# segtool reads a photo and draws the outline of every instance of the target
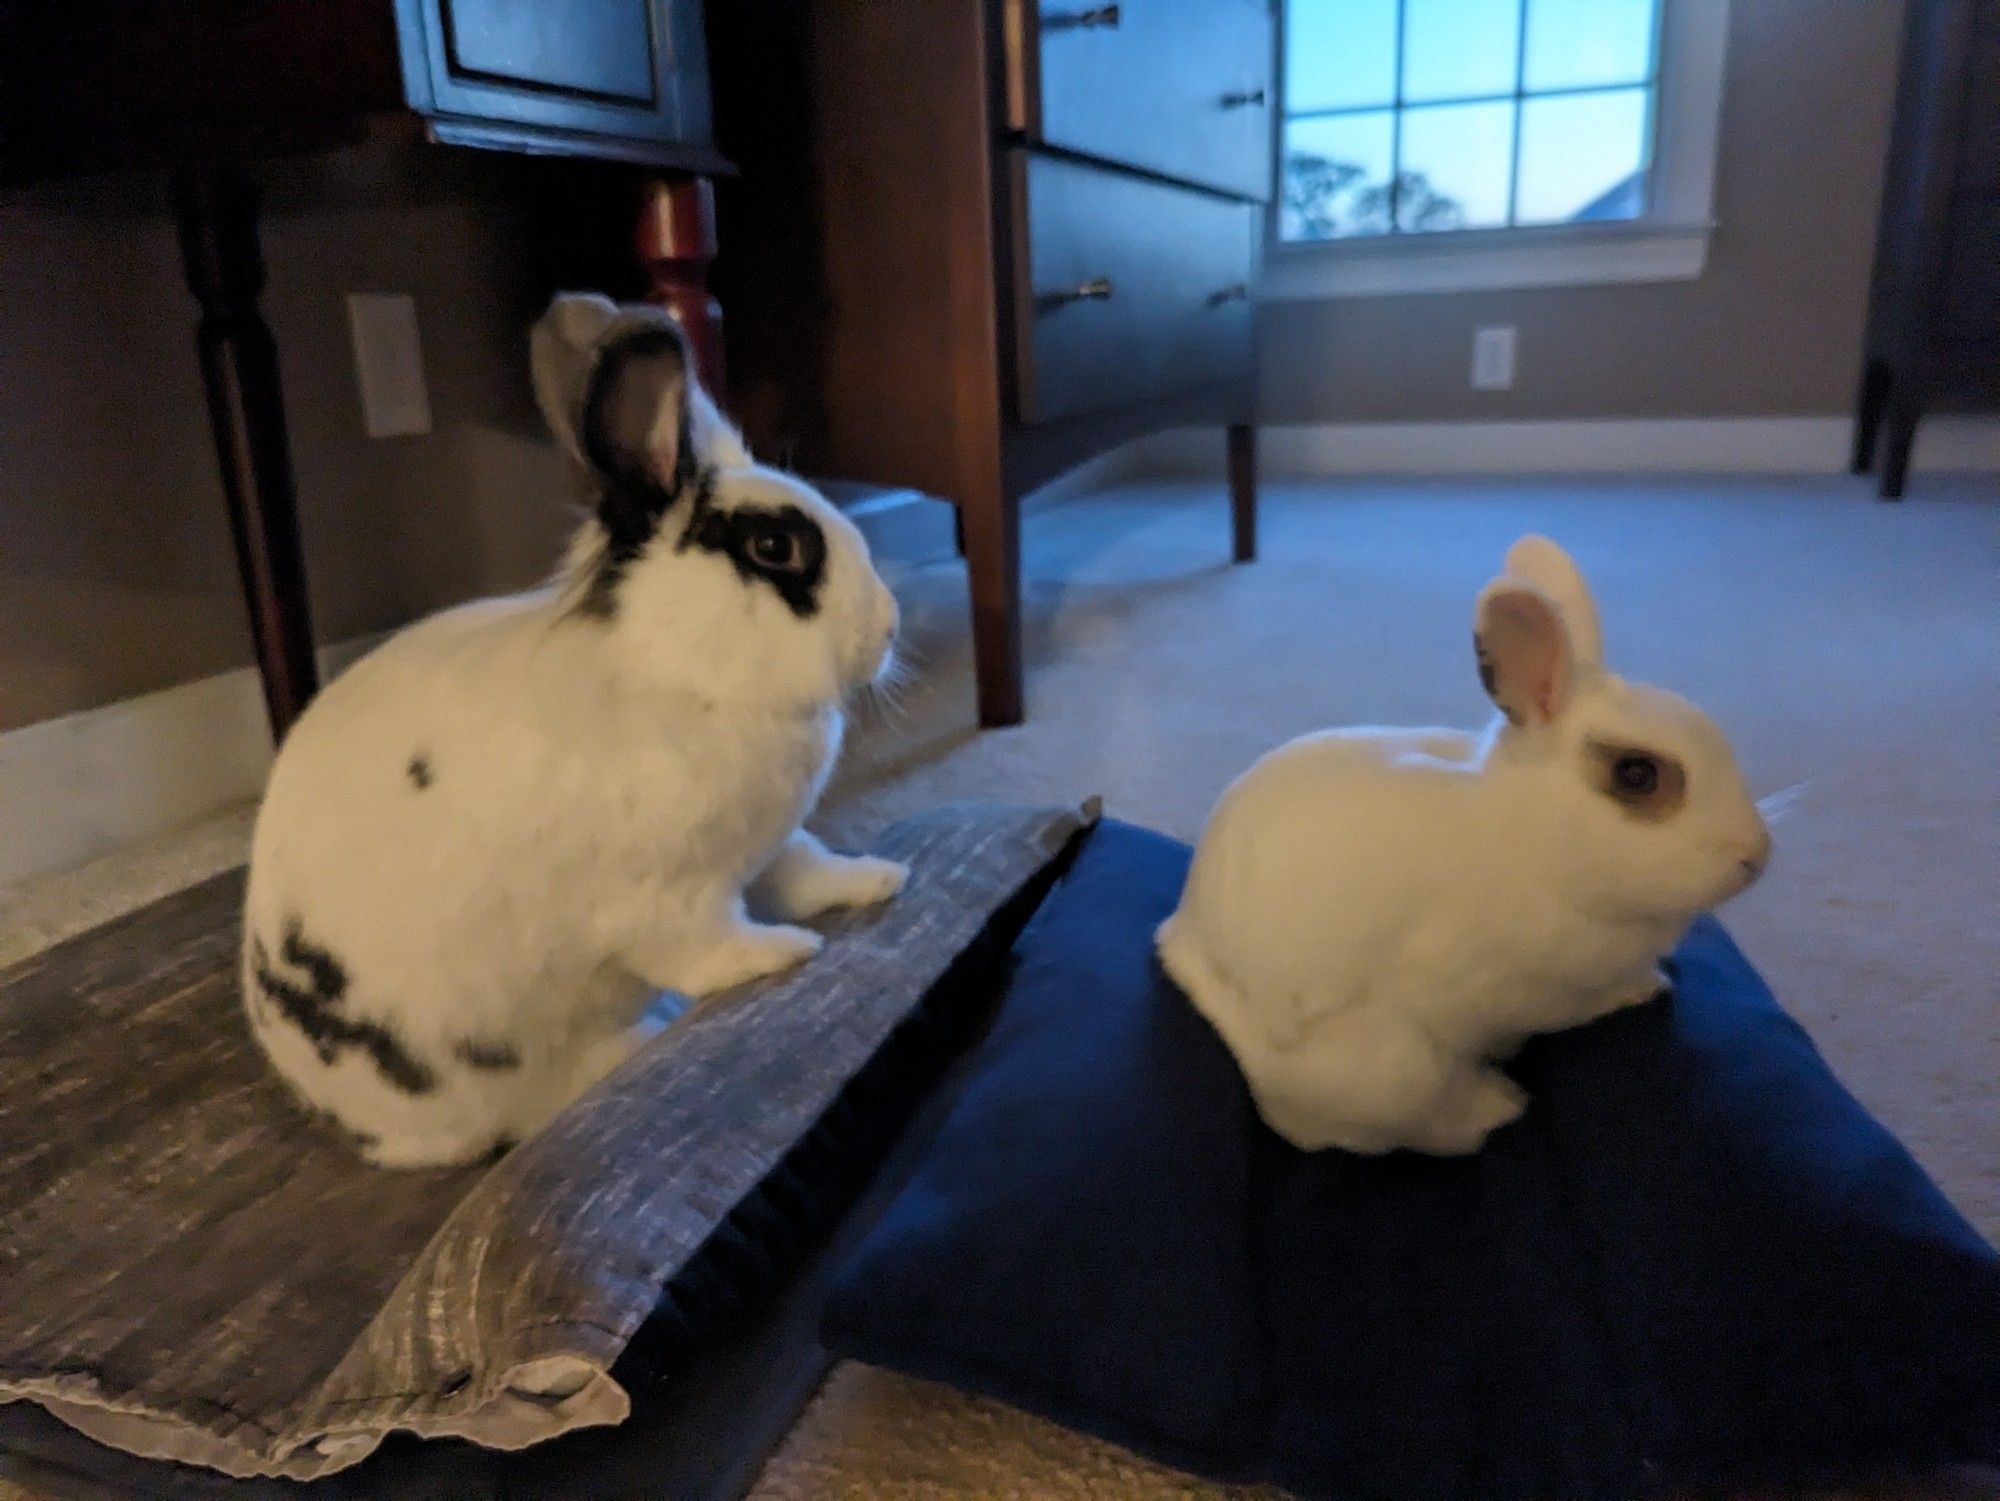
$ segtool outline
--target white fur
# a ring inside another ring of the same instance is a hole
[[[745,889],[769,916],[793,920],[891,897],[905,874],[894,862],[834,856],[801,829],[842,742],[844,699],[886,665],[897,613],[856,528],[799,479],[753,465],[738,438],[689,381],[696,454],[716,467],[715,506],[795,505],[817,521],[829,546],[819,614],[798,619],[771,590],[711,551],[675,548],[690,502],[681,499],[617,587],[615,614],[596,618],[578,608],[605,537],[595,519],[584,523],[563,575],[547,590],[454,608],[408,628],[326,688],[285,739],[257,823],[246,907],[245,988],[254,1035],[303,1099],[367,1138],[372,1159],[396,1167],[468,1160],[530,1132],[622,1060],[648,1034],[640,1013],[657,989],[706,995],[779,971],[812,955],[821,940],[807,928],[758,922],[745,913]],[[381,1025],[437,1078],[425,1094],[395,1087],[362,1048],[341,1047],[330,1064],[258,987],[255,952],[295,984],[311,978],[284,946],[288,923],[346,972],[341,1019]],[[582,385],[563,378],[609,324],[602,299],[562,298],[535,337],[536,384],[564,446],[580,457],[570,419]],[[512,1049],[520,1067],[474,1069],[456,1056],[463,1044]],[[408,768],[420,756],[431,784],[419,789]],[[662,314],[611,310],[629,324]]]
[[[1225,791],[1200,841],[1181,905],[1158,933],[1161,962],[1236,1055],[1266,1123],[1299,1147],[1466,1154],[1525,1108],[1524,1094],[1494,1066],[1531,1034],[1574,1026],[1651,997],[1661,985],[1656,968],[1696,913],[1743,890],[1768,859],[1769,838],[1721,732],[1688,702],[1660,690],[1625,682],[1602,668],[1596,610],[1576,566],[1552,542],[1529,537],[1510,551],[1504,575],[1481,596],[1482,623],[1501,596],[1550,603],[1554,672],[1527,685],[1549,697],[1546,716],[1531,707],[1477,735],[1445,730],[1350,729],[1312,734],[1271,752]],[[1657,821],[1638,820],[1588,782],[1585,747],[1596,740],[1669,752],[1686,765],[1688,796],[1680,811]],[[1495,697],[1534,704],[1518,676],[1533,650],[1501,662]]]

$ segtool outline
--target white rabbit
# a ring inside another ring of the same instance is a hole
[[[1573,561],[1548,539],[1524,537],[1477,600],[1475,646],[1482,683],[1503,713],[1485,733],[1367,728],[1309,734],[1268,754],[1225,791],[1198,845],[1181,905],[1158,931],[1160,961],[1236,1056],[1266,1123],[1299,1148],[1468,1154],[1524,1110],[1526,1096],[1494,1066],[1530,1034],[1572,1027],[1653,996],[1663,984],[1656,967],[1696,914],[1741,892],[1763,871],[1772,845],[1721,731],[1685,699],[1605,671],[1595,604]]]
[[[535,1130],[649,1036],[645,1003],[660,988],[704,995],[786,969],[817,951],[816,933],[746,916],[746,886],[760,910],[789,920],[890,898],[906,876],[895,862],[833,855],[801,828],[839,751],[845,699],[887,667],[899,615],[856,527],[800,479],[758,465],[692,378],[684,341],[665,312],[574,294],[557,298],[531,335],[533,379],[545,417],[578,466],[592,509],[549,589],[454,608],[409,627],[331,684],[293,727],[277,759],[255,829],[245,917],[243,984],[253,1035],[306,1103],[335,1117],[385,1167],[465,1162]]]

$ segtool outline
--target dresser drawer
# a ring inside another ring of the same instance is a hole
[[[406,102],[429,119],[440,139],[488,145],[487,133],[556,131],[606,139],[582,154],[646,156],[645,143],[657,142],[706,147],[711,137],[701,5],[695,0],[395,0],[401,29]]]
[[[2000,335],[2000,193],[1961,197],[1953,203],[1949,244],[1939,312],[1942,321],[1941,334],[1954,341],[1990,339]]]
[[[1033,141],[1261,200],[1270,196],[1274,26],[1268,0],[1125,0],[1103,5],[1086,0],[1005,0],[1010,74],[1010,122]]]
[[[1964,116],[1960,135],[1957,186],[1960,192],[2000,194],[2000,2],[1987,7],[1970,39],[1969,80],[1963,98]]]
[[[1032,423],[1207,388],[1248,377],[1252,360],[1250,286],[1255,266],[1258,209],[1250,204],[1017,149],[1009,155],[1017,213],[1025,218],[1016,248],[1017,411],[1021,421]]]

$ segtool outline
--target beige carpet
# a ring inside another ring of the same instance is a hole
[[[1101,791],[1113,814],[1191,837],[1220,788],[1257,753],[1301,730],[1348,721],[1474,723],[1485,713],[1467,650],[1470,601],[1514,534],[1542,529],[1573,548],[1598,585],[1612,666],[1691,694],[1728,728],[1759,792],[1802,787],[1769,876],[1729,917],[1740,938],[1860,1097],[1902,1135],[1975,1223],[2000,1238],[2000,690],[2000,488],[1992,479],[1924,480],[1904,506],[1880,505],[1854,480],[1351,483],[1269,487],[1262,563],[1227,566],[1225,509],[1218,486],[1150,484],[1028,518],[1029,724],[984,736],[972,731],[962,571],[947,562],[912,569],[899,585],[920,670],[898,713],[866,726],[828,800],[826,822],[849,835],[945,797],[1060,799]],[[1007,1408],[849,1366],[838,1371],[767,1471],[755,1493],[771,1501],[1222,1498],[1229,1496]],[[116,908],[241,857],[241,814],[97,870],[0,894],[0,947],[43,941]],[[2000,1496],[2000,1481],[1981,1476],[1927,1487],[1927,1496]]]

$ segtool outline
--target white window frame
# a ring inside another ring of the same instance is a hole
[[[1274,193],[1266,221],[1266,256],[1258,294],[1261,301],[1289,301],[1392,294],[1696,279],[1704,272],[1714,229],[1713,191],[1721,118],[1730,0],[1662,0],[1657,115],[1647,213],[1627,221],[1381,235],[1322,241],[1285,242],[1279,235],[1279,195]],[[1274,181],[1282,181],[1283,108],[1274,111]]]

